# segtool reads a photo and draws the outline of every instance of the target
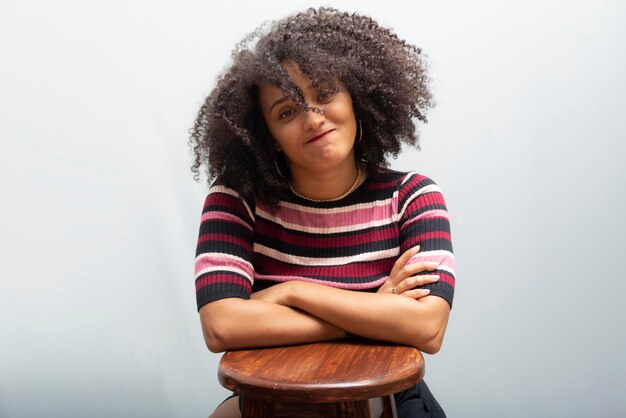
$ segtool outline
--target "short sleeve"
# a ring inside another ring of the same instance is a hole
[[[401,253],[417,245],[421,246],[419,251],[407,264],[423,261],[436,261],[440,264],[436,272],[426,272],[422,274],[438,274],[440,277],[439,281],[420,287],[430,289],[430,295],[442,297],[452,306],[455,284],[455,261],[452,247],[449,216],[441,190],[430,178],[413,173],[409,173],[400,185],[398,197],[400,245]]]
[[[210,190],[203,207],[195,260],[195,282],[197,305],[198,309],[212,301],[230,297],[249,298],[251,293],[253,278],[252,249],[254,222],[254,216],[249,202],[240,197],[236,191],[220,185],[213,185]]]

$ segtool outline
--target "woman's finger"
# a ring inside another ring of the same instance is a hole
[[[419,273],[435,270],[440,264],[439,262],[435,261],[421,261],[407,265],[406,265],[398,271],[397,276],[398,280],[402,280],[411,276],[414,276]]]
[[[398,294],[402,294],[402,293],[415,288],[426,284],[433,283],[439,280],[439,275],[419,275],[415,276],[409,277],[405,279],[395,287]]]
[[[390,273],[388,277],[395,277],[402,268],[406,266],[406,264],[413,256],[419,252],[420,246],[418,245],[411,248],[404,252],[397,260],[394,264]]]

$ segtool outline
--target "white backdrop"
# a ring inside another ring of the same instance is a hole
[[[206,417],[226,394],[215,379],[219,356],[208,352],[203,343],[195,306],[192,269],[199,216],[206,187],[192,182],[186,134],[203,99],[226,64],[233,44],[259,24],[315,4],[298,0],[241,3],[121,1],[93,2],[5,1],[0,7],[0,184],[2,192],[0,288],[0,417]],[[619,261],[624,251],[626,170],[618,163],[626,150],[626,81],[626,3],[621,1],[352,1],[334,1],[334,7],[369,14],[428,53],[437,105],[422,133],[422,152],[406,151],[392,167],[417,170],[434,178],[443,187],[453,219],[453,235],[458,265],[457,294],[443,350],[427,360],[427,381],[450,417],[617,417],[626,415],[626,331],[620,320],[626,313],[621,298],[626,288]]]

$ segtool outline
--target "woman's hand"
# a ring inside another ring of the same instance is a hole
[[[419,299],[426,296],[430,293],[430,289],[416,289],[416,287],[435,282],[439,280],[439,276],[434,274],[428,274],[417,275],[418,273],[435,270],[439,266],[439,262],[425,261],[419,262],[407,265],[408,261],[419,252],[419,245],[404,252],[394,264],[387,281],[378,289],[377,293],[391,293],[409,297],[415,299]]]

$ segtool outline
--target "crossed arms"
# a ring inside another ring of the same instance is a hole
[[[406,265],[407,261],[418,251],[412,249],[404,253],[395,264],[386,283],[375,293],[370,293],[340,289],[308,282],[296,281],[281,283],[252,294],[251,299],[227,298],[208,303],[199,310],[205,340],[209,349],[214,352],[243,348],[304,343],[341,338],[350,333],[368,338],[393,342],[413,346],[426,353],[433,354],[439,351],[442,343],[450,311],[450,307],[447,301],[437,296],[428,296],[426,292],[414,287],[436,281],[438,276],[430,274],[416,275],[436,268],[436,263],[422,262]],[[390,292],[395,288],[397,294]]]

